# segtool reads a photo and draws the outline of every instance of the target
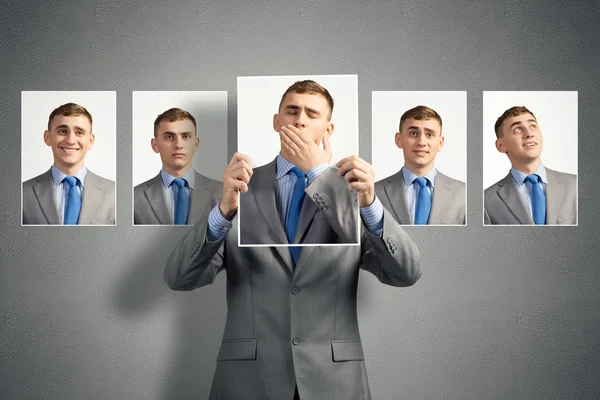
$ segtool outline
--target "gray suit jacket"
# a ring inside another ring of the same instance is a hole
[[[484,195],[484,224],[525,225],[533,225],[534,221],[528,212],[521,198],[511,173],[509,172],[507,176],[495,184],[486,189]],[[546,168],[548,183],[546,187],[546,225],[565,224],[577,225],[577,176],[560,172]]]
[[[465,224],[466,220],[465,193],[465,183],[449,177],[436,170],[435,187],[433,191],[432,204],[428,225],[444,225],[446,224],[457,225]],[[404,190],[404,181],[402,169],[399,172],[376,183],[375,188],[377,196],[385,207],[392,213],[397,221],[403,225],[413,225]]]
[[[134,224],[161,224],[170,225],[174,224],[173,218],[171,217],[164,194],[162,181],[160,173],[153,178],[134,187]],[[192,192],[187,224],[191,225],[196,223],[204,213],[209,211],[211,199],[216,198],[220,198],[222,194],[222,183],[204,176],[196,172],[195,175],[195,188]]]
[[[419,252],[416,246],[384,208],[384,225],[382,237],[376,237],[364,230],[359,246],[325,246],[303,247],[294,269],[288,247],[238,247],[237,215],[233,221],[233,227],[223,239],[215,242],[206,242],[207,216],[203,217],[179,242],[167,261],[164,276],[169,288],[176,290],[191,290],[212,283],[221,270],[227,270],[227,319],[209,399],[231,400],[292,400],[296,384],[302,400],[362,400],[371,399],[357,319],[357,286],[360,268],[373,273],[381,282],[395,286],[410,286],[421,276]],[[350,191],[338,194],[335,181],[330,184],[322,184],[317,192],[323,199],[333,199],[328,208],[334,208],[339,203],[346,207],[354,196]],[[269,225],[280,224],[278,216],[276,212],[266,218]],[[320,227],[309,224],[307,236]],[[266,191],[274,192],[272,184]]]
[[[23,183],[23,208],[22,221],[24,225],[61,225],[54,193],[51,168],[48,171]],[[96,224],[115,225],[115,182],[101,177],[87,170],[84,187],[78,225],[89,225]]]
[[[343,177],[338,176],[335,168],[330,167],[326,170],[313,182],[306,189],[298,225],[294,239],[294,243],[310,244],[319,244],[340,243],[357,244],[359,240],[358,227],[358,203],[356,195],[348,195],[347,183]],[[288,244],[286,234],[278,216],[275,194],[274,184],[276,173],[276,160],[270,163],[255,169],[247,192],[240,195],[239,219],[240,223],[240,244],[245,245],[268,244]],[[320,189],[326,184],[329,190],[325,192]]]

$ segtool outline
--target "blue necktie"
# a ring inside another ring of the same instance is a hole
[[[304,172],[299,167],[294,167],[289,171],[295,174],[298,178],[294,188],[292,199],[287,213],[286,224],[286,235],[290,244],[294,242],[295,233],[297,228],[300,214],[305,193],[306,184]],[[294,264],[296,264],[300,253],[301,247],[289,247]]]
[[[176,225],[186,225],[187,221],[190,203],[188,194],[186,189],[187,183],[183,178],[175,178],[172,183],[174,183],[179,187],[175,209],[175,216],[174,221]]]
[[[546,222],[546,198],[542,187],[539,183],[540,179],[538,175],[529,175],[524,179],[532,184],[532,202],[533,220],[536,225],[544,225]]]
[[[414,222],[415,225],[426,225],[428,221],[429,215],[431,210],[431,206],[432,202],[430,192],[427,190],[428,178],[418,177],[412,182],[416,182],[420,187],[416,207]]]
[[[65,209],[63,223],[65,225],[76,225],[78,220],[82,202],[80,194],[77,188],[78,178],[69,176],[66,176],[62,181],[68,183],[69,187],[67,195],[67,199]]]

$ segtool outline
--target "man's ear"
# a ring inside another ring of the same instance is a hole
[[[95,140],[95,136],[92,132],[90,135],[90,140],[88,144],[88,150],[92,148],[94,146]]]
[[[445,140],[445,137],[442,135],[440,138],[440,143],[438,148],[438,152],[440,152],[443,148]]]
[[[273,128],[275,132],[280,132],[281,127],[279,124],[278,117],[279,119],[279,115],[277,112],[273,117]]]
[[[495,142],[496,149],[500,152],[503,153],[507,153],[507,151],[501,139],[497,139]]]
[[[396,132],[395,137],[395,143],[398,148],[402,149],[403,145],[401,133],[400,132]]]
[[[335,125],[332,123],[328,123],[328,125],[326,129],[326,133],[325,135],[330,139],[334,132]]]
[[[159,153],[158,145],[157,140],[156,138],[152,138],[151,141],[151,146],[153,150],[155,153]]]
[[[48,130],[45,130],[43,135],[44,141],[47,146],[51,146],[50,133]]]

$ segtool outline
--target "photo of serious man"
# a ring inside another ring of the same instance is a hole
[[[561,172],[545,167],[541,159],[543,144],[542,130],[534,113],[524,106],[517,105],[506,110],[498,117],[494,126],[496,137],[495,146],[498,152],[506,154],[511,164],[510,171],[504,178],[487,188],[484,193],[484,224],[523,225],[544,225],[577,224],[577,175]]]
[[[73,103],[66,103],[53,110],[49,116],[47,128],[44,132],[43,139],[46,145],[51,148],[53,156],[53,164],[46,172],[23,183],[23,204],[22,219],[24,225],[89,225],[94,224],[115,225],[115,182],[97,175],[85,167],[85,157],[95,144],[92,115],[83,106]]]
[[[159,173],[153,178],[134,187],[134,224],[173,224],[178,225],[193,224],[197,222],[202,214],[209,211],[211,199],[221,197],[221,182],[208,178],[197,172],[191,167],[194,156],[201,142],[196,133],[196,119],[188,112],[179,108],[171,108],[158,116],[154,122],[154,136],[151,140],[152,151],[160,155],[162,167]]]
[[[375,197],[373,168],[355,155],[342,158],[335,169],[329,165],[331,154],[329,139],[334,131],[330,119],[334,103],[328,90],[314,80],[302,80],[292,84],[283,94],[272,124],[280,139],[280,152],[274,161],[262,167],[252,168],[248,156],[236,152],[223,174],[223,199],[181,239],[167,261],[164,276],[169,288],[176,290],[192,290],[212,283],[221,270],[227,270],[227,318],[209,399],[301,399],[362,400],[371,399],[357,317],[357,287],[360,268],[373,273],[382,283],[394,286],[411,286],[421,276],[418,248]],[[250,242],[264,242],[263,236],[277,243],[353,241],[354,224],[360,223],[362,230],[360,246],[273,246],[239,247],[236,218],[241,218],[247,225],[240,224]],[[353,208],[360,205],[361,219],[356,221]],[[241,203],[238,211],[238,195]]]
[[[466,224],[465,191],[465,183],[444,174],[434,167],[437,154],[444,148],[445,138],[443,133],[441,116],[433,109],[423,105],[419,105],[404,112],[400,118],[398,131],[395,135],[395,143],[398,149],[402,150],[404,161],[403,167],[396,173],[377,182],[375,186],[377,195],[383,204],[394,216],[400,224],[431,225],[462,225]]]

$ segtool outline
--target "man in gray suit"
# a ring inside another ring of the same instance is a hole
[[[115,183],[90,172],[84,165],[85,154],[94,146],[95,136],[92,131],[92,115],[83,107],[73,103],[67,103],[53,110],[49,117],[48,128],[44,133],[44,142],[52,149],[54,163],[48,171],[23,183],[23,204],[22,221],[24,225],[71,225],[75,224],[82,225],[94,224],[115,225]]]
[[[506,154],[513,166],[506,177],[485,190],[484,197],[484,224],[523,225],[532,225],[577,224],[577,179],[576,175],[559,172],[545,167],[541,160],[543,140],[537,120],[533,113],[524,106],[514,106],[504,112],[495,122],[496,147],[499,152]]]
[[[138,185],[134,189],[134,224],[194,224],[199,220],[202,214],[208,212],[208,207],[211,199],[220,197],[222,183],[199,174],[192,167],[192,162],[200,141],[196,133],[196,119],[188,112],[178,108],[171,108],[158,116],[154,123],[154,136],[151,140],[151,148],[161,156],[162,168],[158,175],[151,179]]]
[[[421,276],[419,255],[416,246],[375,197],[373,171],[370,165],[356,156],[345,157],[336,164],[339,169],[327,166],[315,177],[298,178],[289,187],[294,193],[304,189],[301,204],[296,204],[294,194],[287,206],[286,231],[297,222],[296,232],[322,242],[331,234],[330,229],[319,235],[322,224],[314,222],[303,228],[302,216],[312,218],[314,211],[303,204],[312,202],[335,232],[344,231],[342,214],[352,214],[352,204],[358,199],[362,220],[361,246],[311,247],[238,247],[237,213],[239,191],[248,195],[249,185],[265,171],[254,173],[247,156],[236,153],[224,172],[222,200],[183,237],[169,257],[164,273],[167,284],[174,290],[191,290],[212,283],[221,270],[227,270],[227,320],[210,395],[210,399],[343,400],[371,399],[357,319],[356,294],[360,268],[373,273],[381,282],[395,286],[410,286]],[[294,105],[295,122],[280,127],[281,157],[305,173],[330,160],[327,117],[331,110],[325,89],[311,80],[293,84],[283,96],[279,114]],[[261,211],[254,216],[247,215],[259,232],[267,232],[281,221],[277,211],[265,216]],[[270,202],[282,202],[281,185],[255,185],[257,197]],[[279,161],[276,168],[289,165]]]
[[[442,150],[445,138],[442,133],[442,119],[436,111],[428,107],[421,105],[406,111],[400,118],[399,129],[395,136],[395,142],[398,148],[402,149],[404,157],[404,165],[399,172],[376,183],[375,187],[377,195],[383,204],[394,216],[399,223],[404,225],[417,224],[440,225],[464,225],[466,221],[465,192],[465,183],[447,176],[436,169],[434,163],[437,153]]]

